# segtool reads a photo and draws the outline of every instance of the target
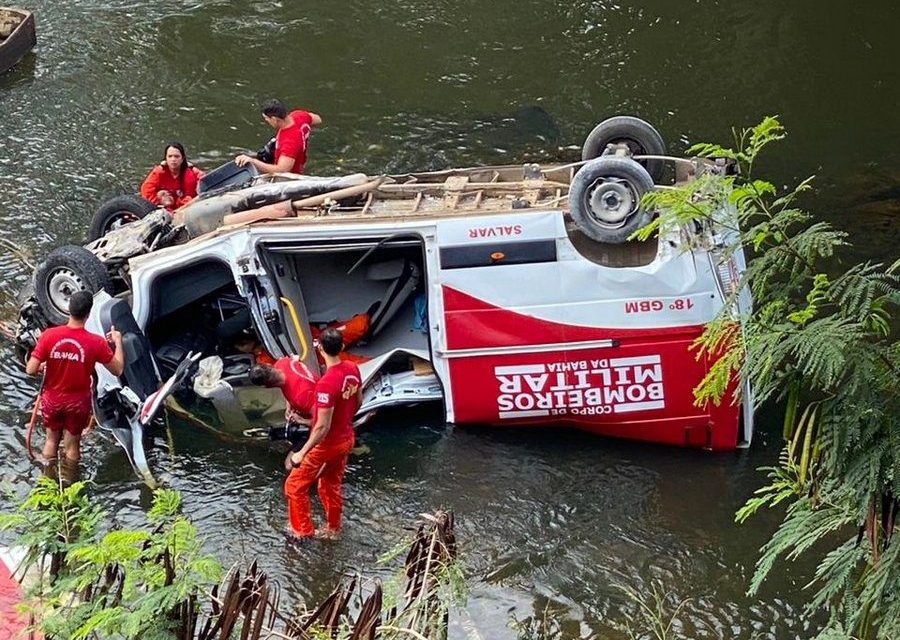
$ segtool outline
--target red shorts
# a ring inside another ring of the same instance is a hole
[[[74,435],[80,435],[88,425],[92,412],[91,397],[72,399],[55,399],[41,398],[41,416],[44,427],[48,430],[55,431],[64,430]]]

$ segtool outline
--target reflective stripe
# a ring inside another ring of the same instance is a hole
[[[312,382],[316,381],[315,377],[306,365],[298,359],[292,359],[290,361],[290,367],[293,373]],[[302,370],[298,370],[298,366],[302,368]]]

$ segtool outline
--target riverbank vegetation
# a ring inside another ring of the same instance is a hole
[[[742,523],[763,507],[784,509],[784,519],[762,550],[747,594],[756,595],[769,574],[803,555],[816,557],[815,574],[805,586],[808,614],[827,613],[827,624],[819,638],[900,638],[900,540],[893,536],[900,503],[900,385],[896,314],[900,295],[900,261],[890,264],[841,264],[840,253],[849,243],[848,234],[814,218],[798,205],[814,185],[811,177],[787,192],[753,175],[759,153],[786,135],[778,119],[769,117],[753,128],[736,132],[734,148],[705,144],[695,145],[688,152],[705,158],[725,158],[736,164],[737,174],[708,174],[682,187],[658,190],[648,195],[644,204],[662,212],[650,225],[637,233],[643,238],[671,225],[708,224],[725,210],[734,211],[739,224],[723,242],[720,257],[726,263],[740,246],[750,255],[743,278],[732,290],[727,304],[694,345],[698,357],[719,357],[707,376],[694,391],[697,404],[728,401],[730,390],[751,383],[757,406],[773,400],[784,404],[784,448],[776,465],[765,469],[769,481],[738,512],[735,519]],[[737,324],[736,303],[744,288],[752,294],[753,310]]]
[[[308,640],[320,638],[347,640],[410,638],[437,640],[446,639],[451,607],[465,605],[465,584],[457,562],[453,516],[443,512],[422,516],[411,539],[400,544],[382,559],[387,563],[404,554],[402,573],[385,588],[379,580],[364,580],[357,575],[341,582],[318,607],[286,611],[279,589],[254,562],[243,573],[236,565],[224,575],[217,559],[204,553],[195,526],[182,514],[180,494],[172,490],[156,489],[145,528],[101,530],[106,514],[87,499],[84,482],[67,485],[43,476],[15,512],[0,515],[0,529],[18,531],[17,545],[27,553],[19,572],[30,573],[23,610],[32,620],[32,630],[51,640],[98,640],[108,638],[155,640],[259,640],[265,638]]]

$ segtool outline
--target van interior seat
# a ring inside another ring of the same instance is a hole
[[[370,321],[368,334],[369,338],[376,336],[395,316],[419,285],[420,273],[418,266],[408,259],[399,259],[370,265],[366,272],[366,279],[374,281],[392,280],[382,298],[371,305],[368,310]]]

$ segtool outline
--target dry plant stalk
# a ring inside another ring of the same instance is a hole
[[[357,576],[341,583],[310,613],[296,617],[279,613],[280,593],[277,585],[270,585],[265,574],[253,562],[243,579],[238,568],[232,568],[219,588],[214,589],[210,596],[211,609],[198,633],[196,617],[185,621],[180,638],[187,640],[226,640],[233,637],[242,640],[318,640],[329,637],[335,640],[370,640],[393,637],[414,638],[419,640],[446,637],[448,618],[447,606],[438,593],[448,569],[456,560],[456,545],[452,514],[441,511],[423,515],[417,525],[404,565],[403,605],[399,613],[393,607],[385,617],[383,586],[379,580],[373,581],[371,591],[359,607],[354,618],[349,605],[355,592],[362,589],[363,581]]]

